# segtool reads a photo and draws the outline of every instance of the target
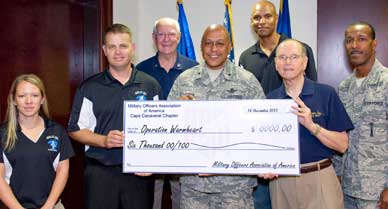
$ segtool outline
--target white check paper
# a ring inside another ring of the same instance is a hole
[[[125,137],[123,167],[124,172],[180,173],[248,174],[273,173],[291,175],[299,175],[299,136],[297,117],[290,112],[291,106],[295,104],[292,100],[226,100],[218,101],[124,101],[124,129]]]

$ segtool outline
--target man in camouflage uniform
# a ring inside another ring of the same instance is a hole
[[[231,49],[231,45],[228,32],[222,25],[212,25],[207,27],[202,37],[201,46],[202,55],[205,61],[199,65],[189,69],[182,73],[176,80],[168,96],[168,100],[176,100],[180,99],[191,100],[211,100],[234,99],[262,99],[265,97],[261,86],[253,74],[238,67],[229,61],[227,57]],[[255,176],[221,175],[199,175],[185,175],[180,178],[181,186],[181,209],[203,209],[207,208],[218,209],[253,209],[252,189],[258,184]]]
[[[381,64],[375,57],[375,51],[377,44],[375,37],[375,30],[369,23],[363,22],[357,22],[348,26],[345,32],[345,45],[349,61],[354,68],[354,72],[350,76],[340,83],[339,90],[339,95],[344,105],[354,124],[355,129],[350,132],[349,148],[340,161],[341,163],[336,165],[338,174],[342,179],[342,185],[345,196],[344,200],[346,209],[354,209],[358,208],[367,209],[375,209],[378,201],[380,192],[388,185],[388,75],[388,69]]]

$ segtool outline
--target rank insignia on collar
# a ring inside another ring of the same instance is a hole
[[[236,92],[237,90],[233,88],[232,88],[228,90],[227,91],[227,92],[232,93]]]

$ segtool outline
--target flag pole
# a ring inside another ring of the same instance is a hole
[[[234,61],[234,33],[233,29],[232,12],[231,5],[232,1],[230,0],[224,0],[224,2],[226,9],[224,17],[224,25],[227,30],[228,30],[230,38],[231,46],[232,46],[231,50],[229,54],[229,58],[233,63]]]

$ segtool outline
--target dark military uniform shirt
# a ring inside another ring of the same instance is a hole
[[[162,97],[160,86],[157,81],[150,76],[143,72],[139,71],[132,65],[132,71],[130,79],[124,86],[110,74],[109,70],[104,71],[91,77],[84,81],[78,89],[74,98],[72,110],[67,130],[71,132],[83,129],[87,129],[97,134],[106,135],[112,130],[123,130],[123,106],[124,100],[150,100]],[[86,156],[95,160],[104,165],[110,166],[113,165],[121,165],[123,158],[123,152],[122,148],[116,148],[108,149],[100,147],[86,146]]]
[[[164,100],[166,99],[175,80],[183,71],[194,66],[199,64],[197,62],[186,57],[178,53],[177,57],[176,62],[173,67],[167,72],[160,64],[158,58],[158,54],[143,61],[136,66],[137,69],[146,73],[150,75],[158,81],[161,86],[163,93],[163,98],[160,98]]]
[[[306,106],[310,108],[311,110],[313,122],[328,130],[340,132],[348,131],[354,128],[352,123],[343,105],[334,89],[330,86],[314,82],[308,79],[305,79],[303,88],[301,93],[299,96]],[[320,161],[326,158],[330,158],[334,155],[335,151],[327,147],[323,144],[303,126],[299,125],[300,152],[302,164]],[[279,88],[270,93],[267,97],[269,99],[291,99],[287,94],[283,84]]]
[[[37,142],[34,142],[21,132],[20,128],[16,131],[17,139],[14,149],[8,150],[3,150],[3,146],[0,146],[0,163],[4,163],[6,173],[5,177],[18,201],[21,203],[24,208],[40,208],[46,201],[50,193],[56,174],[56,169],[60,161],[66,160],[74,155],[71,143],[68,137],[66,130],[60,125],[53,121],[48,119],[44,119],[45,127]],[[6,132],[7,125],[3,124],[0,129],[1,139],[4,139]]]
[[[258,80],[261,84],[266,95],[273,90],[279,87],[282,83],[282,79],[276,70],[275,65],[275,60],[276,50],[277,46],[268,57],[260,47],[260,43],[258,42],[243,52],[240,57],[239,61],[239,65],[245,69],[253,73]],[[316,81],[317,79],[317,73],[313,53],[311,48],[306,44],[302,43],[306,49],[308,61],[305,73],[307,78]],[[282,34],[279,41],[279,44],[288,38]]]

